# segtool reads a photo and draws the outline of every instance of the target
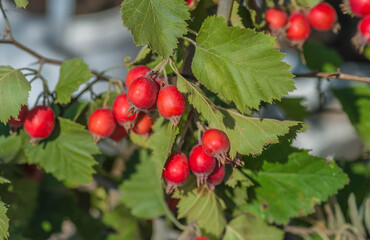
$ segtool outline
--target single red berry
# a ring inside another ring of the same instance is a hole
[[[158,90],[156,85],[154,81],[148,78],[142,77],[140,77],[133,81],[128,90],[127,97],[128,102],[129,101],[130,105],[138,109],[147,110],[151,108],[155,103],[157,98]]]
[[[28,114],[28,109],[26,105],[22,105],[18,115],[17,118],[15,118],[11,117],[8,121],[8,123],[10,127],[15,129],[21,127],[23,125],[26,118],[27,112]]]
[[[317,30],[323,31],[327,31],[333,28],[334,24],[335,23],[337,19],[337,15],[335,9],[329,4],[325,2],[322,2],[317,5],[309,11],[308,16],[309,21],[312,27]]]
[[[151,130],[153,123],[153,119],[147,114],[140,112],[138,116],[137,120],[134,127],[132,129],[133,132],[137,134],[144,135],[148,136],[151,131]]]
[[[106,108],[100,108],[96,110],[90,115],[90,116],[88,120],[88,128],[89,130],[92,134],[93,135],[96,142],[101,138],[106,138],[110,136],[114,131],[116,127],[116,124],[112,111]]]
[[[349,0],[349,4],[352,12],[353,13],[358,17],[362,17],[367,15],[370,14],[370,0]]]
[[[187,0],[186,5],[189,6],[193,1],[194,0]]]
[[[358,23],[358,31],[363,39],[369,43],[370,43],[370,15],[369,15],[365,17]]]
[[[174,124],[172,125],[176,125],[179,123],[181,116],[184,112],[186,108],[186,103],[185,99],[175,86],[170,85],[161,89],[158,94],[157,107],[159,112],[164,118],[169,119]]]
[[[197,177],[197,185],[204,184],[208,176],[214,169],[216,165],[216,159],[206,153],[203,148],[202,145],[196,145],[192,150],[189,156],[189,161],[190,167],[192,171]]]
[[[55,122],[55,118],[53,110],[50,107],[46,106],[38,106],[28,112],[24,124],[24,128],[27,133],[31,136],[31,141],[36,142],[39,140],[47,138],[52,132],[54,128]]]
[[[271,8],[266,11],[266,15],[265,16],[268,27],[272,30],[277,30],[281,28],[286,25],[287,20],[287,16],[286,12],[276,8]]]
[[[202,237],[198,237],[193,240],[211,240],[209,238],[201,236]]]
[[[225,166],[221,164],[222,165],[217,164],[213,172],[208,176],[207,181],[207,182],[211,189],[212,191],[214,188],[214,186],[221,184],[225,176]]]
[[[226,161],[227,157],[227,152],[229,151],[230,145],[229,139],[225,133],[217,129],[209,129],[203,134],[202,139],[202,145],[205,152],[210,155],[214,157],[218,160],[223,163]]]
[[[294,11],[288,20],[287,29],[287,36],[288,40],[298,42],[303,42],[309,37],[311,29],[310,26],[309,22],[305,15],[299,12]]]
[[[128,89],[132,82],[136,79],[140,77],[146,77],[151,70],[151,69],[143,65],[139,65],[139,66],[134,67],[129,70],[127,75],[126,77],[125,84],[127,89]]]
[[[121,125],[116,125],[114,132],[108,137],[116,142],[120,141],[121,140],[127,136],[127,132],[124,127],[120,126]]]
[[[130,106],[129,102],[127,100],[127,95],[125,94],[121,94],[116,97],[116,98],[113,104],[113,113],[116,120],[118,124],[122,125],[126,130],[127,131],[133,127],[135,123],[136,115],[136,113],[134,113],[129,110]]]
[[[167,161],[164,168],[163,173],[165,179],[167,183],[167,193],[172,192],[172,190],[178,186],[180,186],[185,182],[188,177],[190,173],[190,169],[188,160],[184,153],[176,153],[170,157]]]

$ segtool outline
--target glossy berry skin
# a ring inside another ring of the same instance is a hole
[[[100,139],[101,137],[106,138],[110,136],[114,131],[116,127],[116,124],[112,111],[106,108],[100,108],[96,110],[90,115],[90,116],[88,120],[88,128],[89,130],[93,135],[96,141]]]
[[[362,17],[367,15],[370,14],[370,0],[349,0],[349,4],[352,12],[353,13],[358,17]]]
[[[208,176],[214,169],[216,165],[216,159],[206,153],[203,149],[202,145],[196,145],[192,150],[189,156],[189,160],[190,168],[195,175],[197,176],[197,182],[198,186],[204,183]]]
[[[157,102],[157,107],[159,112],[164,118],[169,119],[173,122],[174,125],[177,125],[180,119],[186,108],[186,103],[185,99],[175,86],[170,85],[163,88],[159,91]]]
[[[140,77],[146,77],[151,70],[151,69],[143,65],[139,65],[139,66],[134,67],[129,70],[127,76],[126,75],[125,85],[127,89],[128,89],[132,82],[136,79]]]
[[[293,41],[304,41],[309,37],[311,30],[311,28],[308,19],[301,13],[297,12],[293,12],[289,19],[288,20],[288,25],[287,23],[288,28],[286,32],[288,40]]]
[[[117,142],[121,140],[127,136],[127,132],[126,132],[125,128],[119,125],[116,125],[114,132],[109,136],[109,138]]]
[[[225,176],[225,166],[223,165],[219,165],[217,164],[213,172],[208,176],[207,181],[207,182],[211,187],[211,189],[213,185],[214,186],[221,184]]]
[[[369,43],[370,43],[370,15],[369,15],[365,17],[358,23],[358,31],[363,39]]]
[[[132,129],[133,132],[140,135],[148,135],[151,131],[151,130],[153,123],[153,119],[147,114],[141,112],[138,116],[135,125]]]
[[[130,104],[139,109],[147,110],[151,108],[155,103],[157,98],[158,90],[158,89],[154,81],[148,78],[142,77],[141,77],[134,80],[128,89],[127,98]]]
[[[24,124],[24,128],[26,132],[30,135],[33,141],[37,141],[38,140],[47,138],[52,132],[54,128],[55,124],[55,118],[53,110],[50,107],[46,106],[38,106],[28,112]]]
[[[198,237],[193,240],[211,240],[209,238],[201,236],[202,237]]]
[[[229,139],[225,133],[217,129],[209,129],[203,134],[202,139],[202,145],[205,152],[210,155],[214,157],[215,157],[222,162],[224,162],[227,158],[227,152],[229,151],[230,145]]]
[[[279,9],[275,8],[271,8],[266,11],[266,15],[265,16],[268,27],[272,30],[276,30],[281,28],[286,25],[287,19],[287,14],[283,11]]]
[[[28,114],[28,109],[26,105],[22,105],[19,113],[17,117],[18,118],[15,118],[11,117],[8,121],[9,126],[14,128],[18,128],[22,126],[23,125],[26,118],[27,112]]]
[[[125,94],[121,94],[117,96],[113,104],[113,113],[115,118],[118,123],[119,124],[123,125],[126,122],[133,122],[136,118],[136,113],[132,113],[131,111],[128,111],[130,105],[127,99],[127,95]]]
[[[184,183],[189,176],[190,172],[190,169],[189,162],[186,156],[182,153],[176,153],[170,157],[167,161],[164,168],[163,173],[163,175],[168,185],[167,186],[167,192],[171,192],[175,187],[180,186]]]
[[[334,25],[337,19],[337,15],[335,9],[329,4],[325,2],[322,2],[317,5],[309,11],[308,15],[308,19],[312,27],[317,30],[323,31],[327,31],[333,28]]]

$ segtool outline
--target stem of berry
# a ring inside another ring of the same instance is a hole
[[[104,107],[106,107],[109,100],[110,94],[112,83],[113,82],[109,81],[107,92],[107,95],[104,101],[103,106]]]

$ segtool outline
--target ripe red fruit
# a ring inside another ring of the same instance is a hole
[[[39,140],[47,138],[52,132],[54,128],[55,122],[54,112],[53,111],[50,107],[46,106],[37,106],[29,112],[28,113],[25,120],[24,124],[24,128],[27,133],[31,136],[31,140],[32,142],[36,142]]]
[[[327,31],[333,28],[333,26],[337,19],[337,15],[335,9],[329,4],[325,2],[322,2],[317,5],[309,11],[308,16],[309,21],[312,27],[317,30],[323,31]]]
[[[132,82],[136,79],[140,77],[144,77],[148,75],[148,74],[151,70],[151,69],[143,65],[139,65],[139,66],[134,67],[129,70],[127,75],[126,77],[125,84],[127,89],[128,89]]]
[[[186,108],[186,103],[185,99],[175,86],[170,85],[163,88],[159,91],[157,103],[157,107],[159,112],[164,118],[169,119],[174,124],[172,125],[176,125],[179,123],[181,116],[184,112]]]
[[[96,142],[101,138],[106,138],[110,136],[114,131],[116,127],[116,124],[112,111],[106,108],[102,108],[95,110],[90,116],[88,120],[88,128],[89,130],[92,134]]]
[[[132,113],[132,112],[127,110],[130,108],[130,104],[127,100],[127,95],[125,94],[121,94],[116,97],[116,98],[113,104],[113,113],[115,118],[117,122],[121,125],[127,130],[131,129],[134,126],[136,117],[136,113]]]
[[[131,107],[133,106],[134,108],[143,110],[147,110],[151,108],[155,103],[157,98],[158,90],[156,85],[154,81],[148,78],[142,77],[135,79],[131,84],[128,90],[127,96],[127,100],[129,101]]]
[[[288,20],[288,25],[287,23],[288,28],[286,34],[287,32],[287,36],[288,40],[298,43],[302,43],[309,37],[311,29],[310,26],[309,22],[305,15],[299,12],[293,12],[289,19]]]
[[[266,15],[265,16],[268,27],[272,30],[277,30],[281,28],[286,25],[287,19],[287,14],[283,11],[279,9],[275,8],[271,8],[266,11]]]
[[[370,14],[370,0],[349,0],[349,4],[352,12],[353,13],[358,17],[362,17],[367,15]]]
[[[115,141],[116,142],[120,141],[121,140],[127,136],[127,132],[124,127],[120,126],[121,125],[116,125],[116,127],[114,131],[110,136],[109,138]]]
[[[193,240],[211,240],[209,238],[201,236],[202,237],[198,237]]]
[[[197,185],[204,184],[208,176],[214,169],[216,165],[216,159],[206,153],[203,148],[202,145],[196,145],[192,150],[189,156],[189,161],[190,167],[192,171],[197,177]]]
[[[225,133],[217,129],[209,129],[203,134],[202,139],[202,145],[205,152],[210,155],[214,157],[218,160],[223,163],[226,161],[227,157],[227,152],[229,151],[230,145],[229,139]]]
[[[365,41],[369,43],[370,43],[370,15],[369,15],[365,17],[358,23],[358,31],[363,39]]]
[[[217,164],[213,172],[208,176],[207,181],[208,184],[212,191],[214,188],[214,186],[219,185],[223,181],[225,174],[225,166],[223,165],[219,165]]]
[[[140,112],[142,113],[139,113],[137,120],[134,127],[132,129],[133,132],[137,134],[144,135],[149,135],[149,132],[150,134],[153,123],[153,119],[147,114]]]
[[[189,163],[187,157],[182,153],[176,153],[170,157],[167,161],[164,168],[163,173],[165,179],[167,183],[167,187],[166,191],[167,193],[172,192],[175,187],[180,186],[185,182],[188,177],[190,173]]]
[[[26,105],[22,105],[18,115],[17,118],[15,118],[11,117],[8,121],[9,126],[14,130],[17,128],[21,127],[23,125],[26,118],[27,112],[28,114],[28,109]]]

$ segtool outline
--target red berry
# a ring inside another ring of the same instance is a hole
[[[288,40],[293,41],[303,42],[304,41],[309,37],[311,29],[307,18],[301,13],[297,12],[293,12],[289,19],[288,20],[288,25],[287,23],[288,28],[286,34],[287,32],[287,36]]]
[[[187,157],[182,153],[176,153],[168,159],[165,165],[163,172],[164,177],[167,183],[167,192],[171,192],[172,190],[178,186],[180,186],[185,182],[188,177],[190,173],[189,163]]]
[[[325,31],[332,29],[334,24],[335,23],[337,19],[337,15],[335,9],[329,4],[325,2],[322,2],[317,5],[309,11],[308,16],[309,21],[312,27],[316,29],[316,30]]]
[[[189,6],[193,1],[194,0],[187,0],[186,5]]]
[[[129,70],[127,75],[126,77],[125,84],[127,89],[128,89],[132,82],[136,79],[140,77],[145,77],[151,70],[151,69],[143,65],[139,65],[139,66],[134,67]]]
[[[118,123],[119,124],[123,126],[127,130],[131,129],[133,126],[135,122],[136,117],[136,113],[132,113],[132,112],[128,110],[130,106],[129,102],[127,100],[127,95],[125,94],[121,94],[116,97],[116,98],[113,104],[113,113],[115,118]]]
[[[353,13],[358,17],[362,17],[367,15],[370,14],[370,0],[349,0],[349,2],[351,9],[352,13]]]
[[[159,112],[164,118],[169,119],[175,125],[177,125],[180,120],[181,116],[184,112],[186,108],[186,103],[185,99],[175,86],[170,85],[163,88],[159,91],[157,103],[157,107]]]
[[[19,113],[17,117],[18,118],[15,118],[11,117],[8,121],[9,126],[13,128],[18,128],[22,126],[23,125],[26,118],[27,112],[28,114],[28,109],[26,105],[22,105]]]
[[[223,181],[225,174],[225,167],[226,166],[217,164],[214,170],[208,177],[207,182],[212,190],[213,188],[214,190],[214,186],[219,185]]]
[[[141,112],[139,114],[136,122],[134,128],[132,128],[132,131],[137,134],[144,135],[148,135],[151,131],[151,130],[153,123],[153,119],[147,114]]]
[[[90,115],[90,116],[88,120],[88,127],[89,131],[93,134],[95,141],[98,141],[101,137],[106,138],[110,136],[114,131],[116,127],[116,124],[112,111],[106,108],[101,108],[96,110]]]
[[[265,16],[267,24],[271,30],[275,30],[279,29],[285,25],[287,21],[287,14],[283,11],[279,9],[275,8],[271,8],[266,11],[266,15]]]
[[[211,240],[209,238],[201,236],[202,237],[198,237],[193,240]]]
[[[203,134],[202,139],[202,145],[205,152],[210,155],[216,158],[223,163],[226,161],[227,157],[227,152],[229,151],[230,145],[229,139],[225,133],[217,129],[209,129]]]
[[[190,167],[192,171],[197,177],[197,185],[204,184],[208,176],[214,169],[216,165],[216,159],[206,153],[203,149],[202,145],[196,145],[192,150],[189,156],[189,161]]]
[[[362,38],[366,41],[370,43],[370,15],[369,15],[365,17],[358,23],[358,30]]]
[[[33,109],[27,114],[26,119],[24,123],[24,128],[27,133],[31,136],[31,140],[35,142],[41,139],[44,139],[48,137],[52,132],[54,128],[55,122],[54,112],[53,111],[50,107],[46,106],[38,106]]]
[[[129,101],[131,107],[133,105],[134,107],[139,109],[146,110],[150,109],[155,103],[157,98],[158,90],[156,85],[154,81],[148,78],[142,77],[140,77],[133,81],[128,90],[127,96],[127,100]]]
[[[109,138],[117,142],[121,140],[127,136],[127,132],[126,132],[125,128],[119,125],[116,125],[116,127],[114,131],[110,136]]]

